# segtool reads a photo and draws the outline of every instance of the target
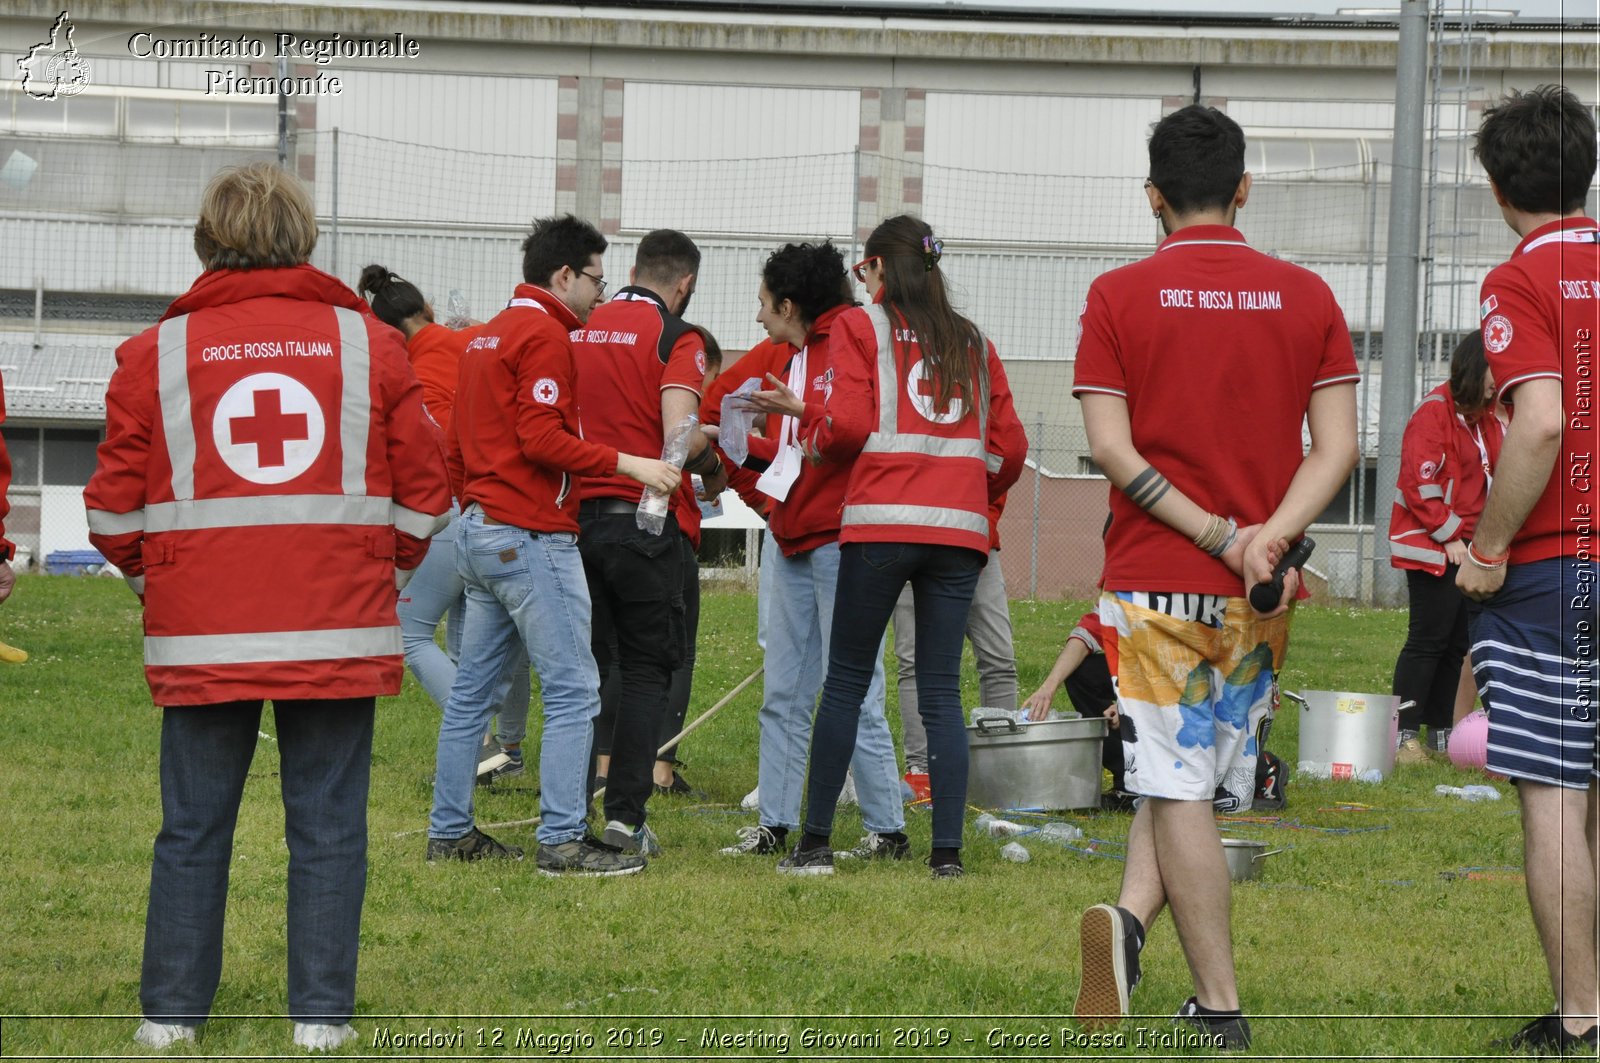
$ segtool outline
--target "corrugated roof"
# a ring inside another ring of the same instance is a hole
[[[7,420],[41,419],[103,422],[105,415],[105,390],[115,365],[114,351],[121,339],[89,333],[44,333],[39,347],[34,346],[31,334],[0,334],[0,377],[4,380]]]

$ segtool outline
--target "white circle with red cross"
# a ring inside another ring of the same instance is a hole
[[[268,485],[289,482],[308,470],[321,453],[325,436],[324,415],[313,393],[299,381],[278,373],[258,373],[243,378],[229,388],[218,403],[213,419],[213,440],[222,459],[232,472],[253,483]]]
[[[1513,327],[1508,318],[1500,314],[1495,314],[1484,323],[1483,334],[1485,348],[1492,353],[1502,353],[1510,344],[1513,337]]]
[[[558,384],[553,378],[545,377],[536,381],[531,390],[532,397],[539,403],[549,405],[556,403],[559,399],[560,391]]]
[[[912,365],[908,375],[906,385],[908,397],[919,414],[929,421],[940,424],[951,424],[961,420],[966,412],[962,397],[954,396],[947,407],[942,411],[937,408],[937,387],[926,367],[926,360],[920,359]]]

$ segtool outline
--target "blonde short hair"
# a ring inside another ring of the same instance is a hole
[[[209,183],[202,196],[199,215],[194,232],[194,249],[207,270],[294,267],[308,261],[318,238],[313,198],[300,179],[270,163],[259,162],[221,170]]]

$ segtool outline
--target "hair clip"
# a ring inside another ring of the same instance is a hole
[[[942,242],[929,235],[922,238],[922,251],[925,270],[931,272],[935,264],[939,262],[942,256]]]

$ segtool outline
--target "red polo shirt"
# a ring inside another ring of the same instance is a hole
[[[705,370],[704,342],[701,334],[668,312],[662,300],[650,290],[632,286],[622,289],[612,300],[594,309],[586,324],[571,333],[578,370],[578,397],[587,438],[627,453],[648,457],[660,456],[663,445],[661,395],[666,388],[682,388],[700,398]],[[614,498],[638,501],[642,490],[637,481],[617,474],[584,478],[581,499]],[[683,528],[693,503],[682,490],[674,494],[671,505]]]
[[[1174,486],[1207,511],[1235,518],[1241,527],[1263,522],[1277,508],[1303,458],[1302,424],[1313,389],[1359,380],[1346,321],[1326,283],[1313,272],[1252,250],[1233,227],[1204,225],[1184,228],[1167,239],[1151,257],[1105,274],[1092,283],[1083,311],[1073,394],[1107,393],[1127,400],[1134,446]],[[1109,590],[1149,590],[1241,596],[1240,577],[1112,487],[1103,586]]]
[[[1482,329],[1486,354],[1497,385],[1515,414],[1515,387],[1532,378],[1552,378],[1563,382],[1564,429],[1561,449],[1550,481],[1513,540],[1511,561],[1522,563],[1592,551],[1595,510],[1595,345],[1600,333],[1600,246],[1597,242],[1597,222],[1588,218],[1571,218],[1547,224],[1528,234],[1507,262],[1492,270],[1482,285]]]

